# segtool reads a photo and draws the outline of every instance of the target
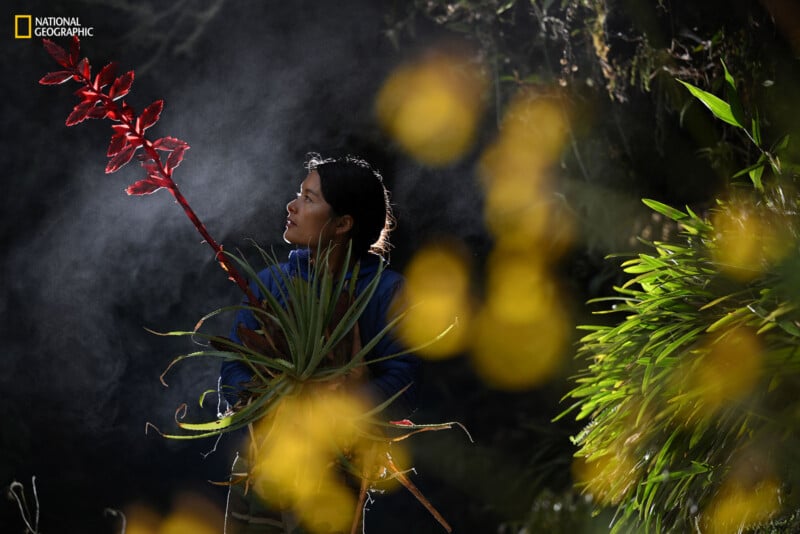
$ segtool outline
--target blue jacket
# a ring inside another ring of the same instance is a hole
[[[404,418],[416,408],[418,392],[417,388],[421,361],[411,353],[376,362],[374,359],[402,352],[404,348],[390,330],[370,352],[366,358],[370,377],[364,393],[378,404],[388,399],[410,383],[409,388],[392,403],[385,414],[392,418]],[[359,328],[362,346],[386,327],[390,305],[403,284],[403,277],[395,271],[384,269],[374,293],[359,320]],[[221,382],[228,402],[235,401],[236,393],[242,389],[241,384],[252,380],[252,372],[244,362],[233,360],[223,362],[221,369]],[[289,276],[300,276],[307,280],[310,250],[298,249],[290,252],[288,261],[277,266]],[[361,260],[355,291],[360,294],[374,277],[381,259],[370,253]],[[258,329],[258,323],[250,310],[239,310],[237,314],[229,337],[237,343],[241,342],[237,333],[237,327],[241,322],[249,329]],[[280,301],[279,276],[272,267],[261,271],[258,276],[264,286]],[[251,281],[250,287],[260,301],[263,296],[257,284]],[[349,280],[352,272],[345,274]]]

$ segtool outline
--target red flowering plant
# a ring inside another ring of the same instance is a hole
[[[88,59],[80,57],[80,40],[73,36],[68,51],[46,38],[43,46],[63,70],[48,73],[39,80],[42,85],[62,84],[72,79],[81,86],[75,93],[80,99],[65,122],[69,127],[90,119],[109,119],[113,124],[105,173],[114,173],[136,158],[146,175],[125,189],[129,195],[149,195],[163,188],[169,191],[214,253],[215,260],[245,295],[245,303],[210,312],[192,330],[165,333],[205,341],[203,350],[176,357],[166,369],[190,357],[210,357],[244,362],[252,371],[254,378],[234,407],[211,422],[185,423],[186,404],[178,408],[175,421],[183,433],[161,435],[178,440],[212,437],[247,427],[253,436],[247,472],[235,474],[228,483],[245,483],[274,505],[292,509],[301,522],[312,531],[318,522],[342,526],[342,521],[325,515],[321,502],[341,503],[329,494],[320,495],[329,484],[332,464],[361,480],[358,499],[349,506],[327,506],[355,511],[347,520],[356,533],[368,489],[381,481],[396,480],[416,496],[448,532],[451,528],[399,467],[390,453],[390,446],[420,432],[453,428],[457,423],[422,425],[407,420],[387,422],[377,417],[402,391],[374,409],[353,403],[341,394],[363,375],[366,354],[405,316],[401,312],[381,333],[361,345],[357,322],[378,284],[381,268],[361,294],[355,294],[355,276],[348,280],[344,272],[335,275],[328,267],[328,252],[309,266],[310,278],[282,276],[284,307],[265,287],[260,288],[265,298],[259,302],[241,272],[259,284],[255,269],[244,259],[224,251],[193,210],[171,177],[190,146],[183,140],[167,136],[150,141],[145,134],[159,119],[165,102],[155,101],[138,114],[125,100],[135,79],[133,70],[117,76],[117,63],[106,64],[94,77]],[[255,330],[238,327],[240,342],[200,331],[203,324],[211,316],[244,308],[252,312],[260,326]],[[278,259],[259,248],[267,267],[277,267]],[[200,396],[201,404],[209,391]],[[308,446],[316,439],[317,447]]]
[[[252,304],[257,302],[246,281],[232,265],[220,246],[208,232],[172,179],[172,173],[181,163],[185,153],[190,147],[185,141],[172,137],[163,137],[151,142],[144,133],[159,120],[164,104],[164,100],[158,100],[146,107],[138,117],[133,108],[122,99],[130,92],[134,77],[134,70],[117,77],[118,65],[114,62],[107,64],[92,78],[91,67],[87,57],[80,59],[80,42],[78,36],[73,36],[68,51],[48,39],[43,40],[45,49],[64,70],[47,73],[38,82],[44,85],[54,85],[73,80],[82,86],[74,93],[81,99],[66,119],[66,126],[73,126],[87,119],[108,119],[112,121],[113,134],[107,152],[109,160],[104,171],[108,174],[116,172],[136,157],[146,173],[146,177],[130,185],[125,191],[130,195],[146,195],[163,188],[167,189],[183,209],[198,231],[213,250],[217,261],[244,293]]]

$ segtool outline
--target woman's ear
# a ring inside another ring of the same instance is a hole
[[[344,236],[348,234],[352,229],[354,225],[354,218],[350,215],[338,216],[335,228],[335,232],[337,236]]]

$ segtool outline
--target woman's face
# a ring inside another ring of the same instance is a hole
[[[319,173],[315,170],[309,173],[302,183],[296,198],[287,204],[288,215],[283,236],[285,241],[299,246],[308,247],[313,250],[317,248],[318,244],[326,245],[336,237],[336,218],[331,207],[325,200],[322,194]]]

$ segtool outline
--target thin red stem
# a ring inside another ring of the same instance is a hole
[[[258,300],[255,296],[244,278],[235,267],[229,261],[224,254],[222,246],[218,244],[208,232],[205,226],[200,220],[174,182],[171,178],[167,178],[171,185],[167,187],[170,192],[183,209],[187,216],[204,239],[214,251],[215,255],[215,259],[226,272],[231,280],[244,292],[251,305],[258,306]]]

